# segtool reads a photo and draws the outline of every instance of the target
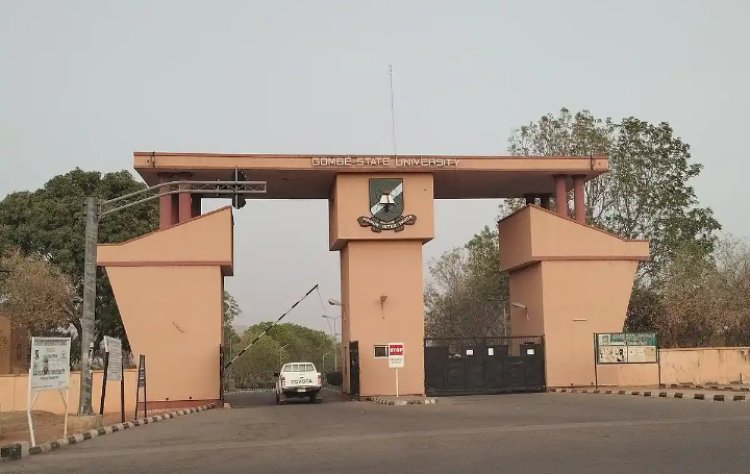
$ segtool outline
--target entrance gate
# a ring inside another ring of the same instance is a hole
[[[356,397],[359,396],[360,388],[360,369],[358,345],[358,341],[350,341],[349,355],[350,365],[350,371],[349,392],[350,396]]]
[[[529,337],[463,338],[426,338],[424,350],[425,376],[425,390],[428,395],[488,394],[507,392],[524,392],[543,391],[545,387],[544,350],[543,336]]]

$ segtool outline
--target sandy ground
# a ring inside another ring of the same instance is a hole
[[[26,411],[0,412],[0,445],[21,441],[30,441],[27,416]],[[64,415],[43,411],[33,411],[32,416],[37,444],[62,438],[64,431]],[[118,413],[104,414],[103,426],[121,423],[121,415]],[[149,410],[149,416],[155,415],[172,410]],[[88,431],[88,429],[73,430],[69,427],[68,436],[79,432]],[[134,420],[132,411],[126,414],[126,421]]]

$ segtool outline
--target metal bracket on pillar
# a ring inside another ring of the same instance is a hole
[[[265,194],[267,190],[267,181],[196,181],[184,180],[161,183],[117,198],[101,202],[100,215],[102,217],[117,211],[159,198],[163,196],[184,193],[184,188],[188,186],[191,194],[199,195],[203,198],[229,198],[235,195]],[[143,195],[155,191],[159,191],[154,195],[143,197]]]

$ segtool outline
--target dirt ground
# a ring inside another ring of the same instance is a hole
[[[0,446],[15,442],[22,441],[30,442],[27,416],[26,411],[0,412]],[[32,411],[32,416],[37,444],[62,438],[64,430],[64,415],[41,411]],[[103,426],[113,425],[121,422],[121,414],[104,414]],[[153,416],[173,410],[149,410],[148,416]],[[86,431],[89,429],[73,430],[69,426],[68,435]],[[134,420],[132,410],[130,414],[126,413],[126,421]]]

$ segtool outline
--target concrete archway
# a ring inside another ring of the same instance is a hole
[[[242,170],[250,180],[267,181],[267,199],[325,199],[329,201],[329,250],[340,252],[344,361],[350,340],[358,342],[360,358],[359,396],[390,395],[396,392],[386,358],[376,357],[373,346],[403,341],[406,363],[401,372],[400,394],[424,395],[423,341],[424,337],[422,245],[434,238],[433,199],[526,197],[530,206],[499,223],[504,249],[502,267],[511,271],[511,298],[522,299],[538,317],[528,324],[513,318],[514,335],[537,331],[552,349],[556,362],[548,366],[547,378],[551,383],[586,382],[582,360],[594,360],[587,350],[566,351],[572,333],[580,345],[579,332],[557,323],[568,315],[570,307],[556,302],[572,274],[581,282],[573,297],[588,314],[598,331],[620,331],[625,317],[625,307],[637,261],[648,258],[647,242],[626,242],[585,225],[583,184],[608,170],[605,157],[527,157],[323,155],[233,155],[136,152],[133,165],[149,185],[178,177],[204,181],[226,179],[234,169]],[[150,398],[164,405],[188,405],[220,398],[219,355],[223,277],[232,275],[233,245],[231,207],[200,216],[200,198],[186,188],[178,197],[162,196],[160,230],[127,243],[99,246],[97,263],[107,269],[133,351],[147,355],[150,375],[163,382],[149,383]],[[589,282],[584,276],[592,272],[601,284],[595,293],[582,290]],[[568,216],[567,192],[574,189],[574,219]],[[554,211],[533,206],[537,199],[546,208],[555,194],[558,205]],[[615,295],[617,304],[605,305]],[[345,375],[345,391],[351,390]]]

